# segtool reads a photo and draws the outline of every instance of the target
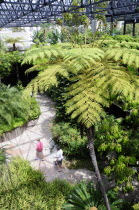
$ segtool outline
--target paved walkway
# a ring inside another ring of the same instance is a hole
[[[53,120],[55,116],[55,112],[53,104],[51,100],[45,96],[39,95],[37,99],[40,105],[41,113],[41,114],[38,120],[29,122],[27,127],[23,133],[17,137],[9,141],[3,143],[1,144],[7,148],[7,152],[9,156],[19,156],[24,158],[25,159],[30,161],[32,166],[37,169],[41,170],[44,174],[46,178],[47,181],[51,181],[57,178],[69,180],[69,181],[74,182],[73,183],[83,179],[91,180],[93,178],[94,181],[96,181],[94,174],[94,173],[85,169],[74,170],[70,170],[66,168],[63,168],[61,172],[58,172],[54,165],[54,161],[56,160],[56,152],[57,152],[55,143],[52,139],[52,135],[51,130]],[[36,160],[35,159],[35,151],[36,139],[40,138],[44,145],[44,157],[45,155],[44,161]]]

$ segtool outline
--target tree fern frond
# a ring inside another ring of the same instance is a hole
[[[58,83],[57,76],[60,75],[64,77],[68,78],[68,75],[69,77],[67,70],[63,67],[65,66],[63,66],[59,64],[60,65],[56,64],[58,65],[51,65],[45,70],[39,73],[37,77],[33,80],[31,82],[27,87],[24,92],[24,96],[27,95],[28,95],[32,92],[36,93],[45,91],[51,87],[53,86],[57,86]]]
[[[110,59],[114,59],[112,60],[123,62],[125,64],[130,65],[128,66],[133,66],[137,68],[139,67],[139,61],[138,63],[139,57],[139,51],[134,49],[128,49],[128,52],[127,49],[123,48],[124,49],[120,48],[118,49],[112,49],[107,51],[106,54],[107,58]],[[118,55],[118,56],[115,55],[119,54]]]
[[[56,48],[57,49],[55,49],[51,47],[48,47],[44,46],[40,48],[35,48],[31,49],[28,51],[27,52],[25,56],[25,58],[22,63],[22,64],[26,63],[30,63],[35,62],[36,59],[41,58],[41,59],[44,58],[48,58],[48,61],[52,58],[56,60],[63,56],[63,54],[64,50]]]
[[[38,65],[33,65],[35,66],[31,67],[25,71],[25,74],[32,73],[30,72],[36,71],[40,71],[39,67],[40,69],[40,64],[36,64]]]

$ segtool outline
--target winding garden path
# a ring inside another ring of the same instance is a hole
[[[94,172],[88,171],[90,170],[82,169],[70,170],[65,167],[63,168],[61,172],[58,172],[54,165],[55,158],[57,150],[56,151],[56,146],[53,140],[52,141],[52,136],[51,129],[53,120],[55,116],[55,112],[54,105],[50,99],[45,96],[41,95],[40,94],[37,98],[37,99],[40,105],[41,113],[40,117],[36,120],[34,121],[30,121],[27,126],[21,134],[14,138],[8,141],[1,143],[1,146],[3,146],[8,149],[6,150],[9,157],[14,156],[19,156],[31,162],[32,167],[33,167],[40,170],[44,173],[46,180],[47,181],[52,181],[57,178],[62,179],[64,179],[72,182],[73,183],[77,182],[84,179],[85,180],[91,180],[96,183],[96,178]],[[44,161],[36,160],[35,159],[35,151],[36,139],[37,139],[40,138],[44,145],[44,157],[45,155]],[[137,193],[139,196],[138,189],[138,183],[135,183],[135,185],[136,191],[130,193],[130,200],[131,200],[137,196],[138,198]],[[104,175],[103,180],[106,187],[111,186],[115,183],[108,182]],[[125,195],[124,198],[126,197]]]
[[[11,140],[5,142],[1,144],[7,148],[7,152],[8,156],[19,156],[24,158],[25,159],[30,161],[32,166],[37,169],[41,170],[44,174],[46,178],[47,181],[51,181],[57,178],[69,180],[69,181],[74,182],[73,183],[83,179],[91,180],[92,179],[96,182],[95,178],[94,173],[85,169],[72,170],[66,169],[68,168],[63,168],[61,172],[58,172],[54,165],[57,149],[56,151],[56,146],[53,140],[52,141],[52,136],[51,129],[53,120],[55,116],[55,111],[54,106],[51,100],[45,96],[41,95],[40,94],[37,98],[37,99],[40,105],[41,113],[40,118],[39,116],[38,120],[29,122],[26,128],[22,134]],[[45,155],[44,161],[36,160],[35,159],[35,151],[36,139],[40,138],[44,145],[44,157]]]

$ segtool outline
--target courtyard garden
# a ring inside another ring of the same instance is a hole
[[[32,44],[22,52],[18,47],[18,43],[22,44],[22,38],[6,38],[0,37],[0,156],[0,210],[58,210],[62,209],[69,210],[75,209],[94,210],[139,210],[139,94],[139,28],[133,29],[133,34],[129,24],[126,35],[121,32],[125,29],[125,25],[120,28],[116,27],[116,23],[108,24],[104,15],[94,16],[99,23],[96,31],[91,31],[89,18],[85,14],[81,15],[77,13],[63,13],[63,19],[58,18],[52,23],[40,24],[32,34]],[[57,146],[62,149],[64,156],[62,171],[58,171],[55,165]],[[39,138],[44,143],[44,156],[42,160],[35,159],[36,142]],[[73,1],[72,6],[78,6],[79,2]],[[83,12],[84,8],[80,8],[77,12]],[[104,9],[105,5],[101,4]]]

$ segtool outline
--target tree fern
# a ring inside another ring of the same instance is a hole
[[[108,59],[113,59],[115,61],[119,61],[124,64],[126,64],[130,66],[132,66],[136,68],[138,68],[139,66],[139,51],[135,49],[128,49],[128,50],[125,48],[121,49],[123,48],[117,48],[115,49],[111,49],[107,50],[106,55]]]
[[[138,51],[139,47],[139,43],[135,42],[128,42],[124,41],[120,43],[119,42],[114,45],[114,47],[121,48],[135,49],[137,49]]]
[[[58,75],[68,78],[69,74],[68,76],[68,70],[67,72],[65,68],[63,67],[65,66],[60,65],[56,64],[58,65],[54,64],[56,65],[50,65],[46,70],[39,73],[37,77],[33,80],[31,82],[27,87],[25,91],[24,92],[24,96],[29,96],[31,92],[38,93],[36,92],[41,92],[45,91],[50,88],[54,86],[56,86],[58,85],[58,81],[57,77],[60,76]]]
[[[45,47],[42,49],[34,49],[28,52],[24,62],[32,60],[35,62],[34,57],[35,53],[35,59],[40,59],[40,64],[44,58],[44,60],[49,58],[49,67],[44,61],[44,65],[46,65],[46,69],[39,73],[37,77],[28,85],[24,95],[30,94],[28,93],[33,92],[41,92],[45,91],[53,86],[57,86],[58,82],[57,76],[59,75],[69,78],[69,71],[77,75],[72,78],[73,85],[69,89],[67,96],[69,99],[66,104],[68,113],[72,113],[71,118],[78,118],[78,121],[83,123],[85,126],[89,127],[99,121],[104,114],[103,108],[110,105],[109,102],[109,93],[121,96],[129,100],[136,98],[137,101],[138,97],[137,91],[139,87],[138,83],[138,79],[133,76],[122,66],[110,61],[110,59],[123,61],[125,65],[125,63],[129,61],[128,57],[129,51],[128,52],[123,49],[118,50],[116,49],[108,50],[105,58],[102,50],[95,48],[88,48],[65,50],[61,52],[61,50],[55,49],[49,47]],[[41,58],[39,52],[44,53],[46,57],[42,56]],[[134,50],[137,56],[137,50]],[[106,56],[108,60],[105,61]],[[134,62],[137,62],[135,58]],[[36,68],[37,66],[32,67]]]
[[[48,60],[48,62],[55,60],[57,61],[59,59],[63,57],[63,50],[58,48],[55,48],[47,46],[44,46],[40,48],[33,48],[26,52],[25,58],[22,63],[22,64],[27,63],[32,63],[36,61],[36,59],[40,59],[47,58]]]
[[[35,61],[35,59],[39,59],[45,58],[48,59],[49,67],[40,72],[36,78],[29,84],[26,90],[26,94],[32,92],[44,91],[53,86],[58,84],[58,75],[63,76],[67,78],[70,76],[69,72],[72,72],[72,78],[70,77],[73,83],[69,88],[67,95],[67,101],[66,105],[68,113],[71,113],[71,117],[75,118],[84,125],[87,129],[88,146],[90,151],[90,155],[94,166],[97,177],[104,199],[106,205],[108,210],[110,209],[109,203],[97,164],[95,152],[93,139],[92,128],[96,122],[100,121],[105,114],[104,107],[110,106],[110,95],[116,95],[116,99],[125,97],[127,101],[131,98],[138,98],[138,94],[135,94],[139,91],[138,84],[138,79],[132,75],[122,66],[122,63],[128,64],[129,60],[129,55],[133,52],[135,56],[132,65],[134,62],[137,67],[138,65],[138,56],[139,54],[137,50],[129,50],[128,52],[124,49],[114,49],[108,50],[105,56],[103,51],[99,49],[82,49],[82,51],[78,49],[64,50],[63,51],[55,49],[56,50],[45,48],[44,53],[42,49],[37,49],[37,55],[33,56],[33,50],[32,53],[29,52],[27,56],[24,61],[25,62]],[[46,57],[43,57],[42,53],[41,54],[38,52],[43,52]],[[120,53],[118,55],[115,60],[116,53]],[[118,60],[120,62],[113,63]]]
[[[67,102],[66,104],[68,113],[72,113],[71,117],[74,118],[78,117],[78,121],[83,123],[86,127],[90,127],[91,125],[96,124],[99,120],[100,122],[101,117],[104,116],[104,112],[103,107],[109,106],[109,91],[112,94],[124,96],[126,98],[132,97],[132,100],[135,96],[136,94],[136,88],[138,88],[138,82],[134,84],[132,78],[127,72],[119,70],[117,70],[118,67],[111,64],[108,65],[104,63],[102,66],[102,64],[98,64],[93,67],[95,68],[85,70],[75,77],[71,79],[76,81],[71,87],[70,85],[69,91],[67,94],[70,98]]]

